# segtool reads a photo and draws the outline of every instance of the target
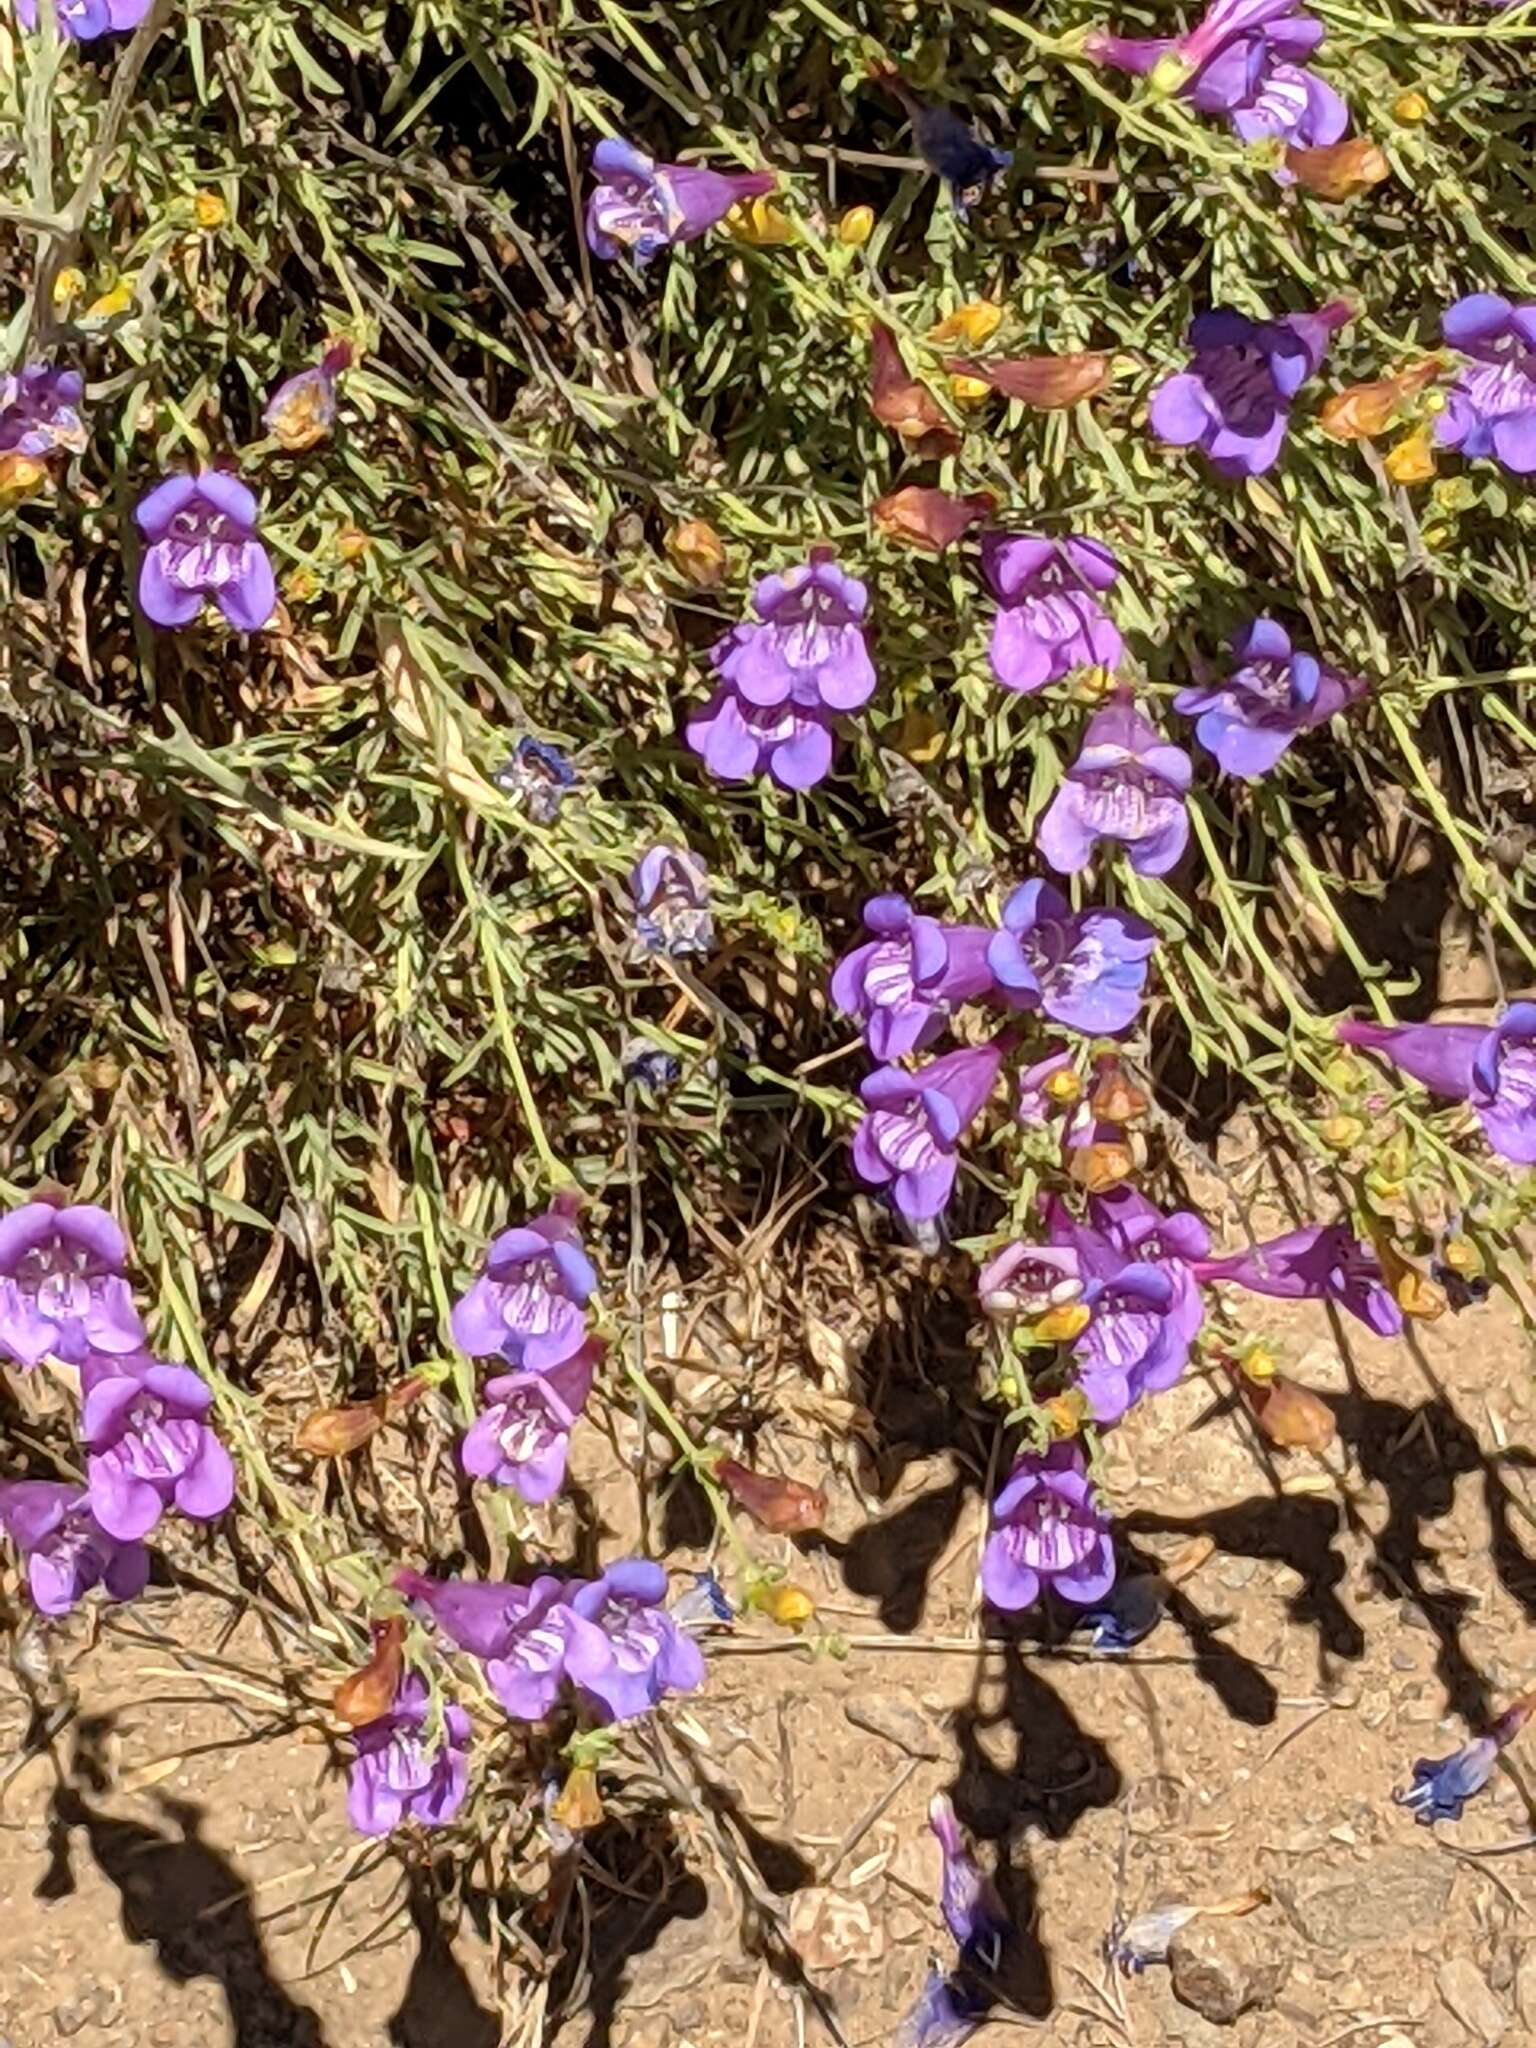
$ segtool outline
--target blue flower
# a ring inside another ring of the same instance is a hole
[[[566,754],[558,747],[527,734],[519,739],[512,755],[492,776],[496,786],[538,823],[551,823],[557,815],[567,793],[577,785],[579,775]]]
[[[1157,1627],[1165,1611],[1165,1583],[1159,1574],[1145,1573],[1119,1580],[1108,1596],[1099,1604],[1072,1612],[1073,1634],[1087,1634],[1092,1648],[1108,1653],[1124,1652],[1143,1640]]]
[[[1490,1779],[1501,1745],[1491,1736],[1474,1739],[1451,1756],[1442,1760],[1418,1759],[1413,1766],[1413,1786],[1408,1792],[1394,1792],[1394,1801],[1412,1811],[1417,1822],[1424,1825],[1460,1818],[1467,1800],[1482,1790]]]

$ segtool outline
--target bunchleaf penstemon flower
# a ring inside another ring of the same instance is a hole
[[[1491,1025],[1426,1024],[1389,1026],[1349,1021],[1337,1026],[1337,1037],[1347,1045],[1374,1051],[1441,1097],[1470,1103],[1495,1154],[1518,1166],[1536,1165],[1536,1002],[1515,1002]]]
[[[707,704],[687,721],[686,741],[718,778],[734,782],[765,771],[785,789],[808,789],[831,770],[835,716],[862,708],[875,690],[876,677],[864,635],[869,602],[866,585],[839,568],[828,549],[817,549],[805,564],[760,579],[752,597],[759,619],[738,624],[712,651],[721,684]]]
[[[599,1340],[589,1339],[575,1355],[543,1372],[529,1371],[491,1378],[484,1386],[482,1410],[461,1443],[460,1456],[465,1472],[514,1489],[529,1505],[552,1499],[564,1482],[571,1433],[590,1394],[594,1368],[604,1349]]]
[[[435,1579],[411,1570],[397,1572],[392,1583],[398,1591],[427,1609],[442,1634],[484,1664],[487,1680],[506,1712],[515,1719],[537,1721],[552,1710],[564,1682],[569,1616],[566,1600],[577,1584],[542,1574],[525,1587],[502,1581],[467,1582]]]
[[[588,199],[585,232],[589,247],[601,260],[610,261],[626,254],[642,267],[663,249],[696,239],[718,223],[734,206],[772,191],[777,181],[772,173],[722,173],[699,167],[660,163],[624,140],[604,139],[593,151],[593,168],[600,180]]]
[[[1332,332],[1352,318],[1352,308],[1336,300],[1313,313],[1293,314],[1258,323],[1236,310],[1220,308],[1196,316],[1188,333],[1193,359],[1188,369],[1168,377],[1153,393],[1148,418],[1153,434],[1171,446],[1198,446],[1218,475],[1234,480],[1262,474],[1274,466],[1283,447],[1293,403],[1305,382],[1320,369]]]
[[[992,1525],[982,1553],[981,1580],[986,1599],[1004,1612],[1028,1609],[1046,1589],[1077,1606],[1102,1602],[1115,1581],[1116,1563],[1108,1519],[1100,1507],[1078,1444],[1060,1440],[1045,1453],[1021,1451],[1008,1478],[992,1504]]]
[[[1365,694],[1366,683],[1323,664],[1314,656],[1294,646],[1284,627],[1268,617],[1259,617],[1240,630],[1231,642],[1235,666],[1219,683],[1182,690],[1174,700],[1176,711],[1196,719],[1196,735],[1226,773],[1242,780],[1257,780],[1274,768],[1297,736],[1325,725],[1332,717]]]
[[[1394,1791],[1393,1799],[1413,1813],[1416,1821],[1424,1825],[1460,1819],[1466,1802],[1487,1786],[1500,1753],[1517,1735],[1536,1710],[1536,1692],[1521,1696],[1492,1725],[1487,1735],[1474,1739],[1446,1759],[1418,1759],[1413,1766],[1413,1784],[1407,1792]]]
[[[1141,1006],[1148,962],[1157,945],[1157,932],[1141,918],[1119,909],[1093,908],[1074,913],[1063,895],[1048,882],[1031,881],[1012,891],[1003,908],[1003,929],[991,937],[986,960],[999,987],[1018,1008],[1039,1009],[1056,1022],[1091,1035],[1114,1035],[1130,1028]]]
[[[170,1507],[194,1520],[213,1520],[230,1506],[236,1480],[230,1455],[207,1420],[213,1395],[192,1368],[143,1356],[110,1357],[92,1353],[81,1365],[81,1438],[85,1449],[89,1500],[98,1523],[113,1537],[126,1542],[147,1536]]]
[[[989,645],[993,673],[1003,689],[1029,695],[1081,669],[1098,666],[1113,671],[1123,652],[1123,640],[1098,600],[1118,579],[1118,565],[1110,548],[1085,536],[1048,537],[991,533],[982,536],[981,567],[999,602]]]
[[[1133,1190],[1122,1188],[1092,1199],[1087,1222],[1077,1222],[1059,1202],[1049,1201],[1046,1212],[1051,1241],[1074,1252],[1085,1280],[1079,1298],[1090,1319],[1072,1346],[1077,1385],[1095,1422],[1115,1424],[1141,1399],[1176,1385],[1187,1364],[1191,1344],[1202,1326],[1204,1313],[1193,1265],[1209,1251],[1209,1236],[1201,1220],[1188,1211],[1165,1215]]]
[[[551,1208],[525,1225],[503,1232],[489,1245],[482,1272],[456,1304],[449,1319],[455,1344],[470,1357],[502,1356],[522,1372],[543,1373],[575,1357],[587,1342],[586,1305],[597,1288],[597,1275],[585,1253],[568,1204],[559,1197]]]
[[[1497,293],[1475,293],[1458,300],[1442,317],[1444,341],[1469,359],[1447,394],[1445,407],[1434,422],[1435,441],[1469,458],[1492,457],[1516,475],[1536,473],[1536,299],[1514,303]]]
[[[1130,865],[1140,874],[1162,875],[1175,866],[1185,850],[1189,832],[1186,797],[1193,776],[1188,753],[1165,740],[1126,696],[1121,696],[1092,717],[1080,751],[1037,828],[1036,845],[1042,856],[1061,874],[1077,873],[1088,865],[1100,840],[1123,845]]]
[[[1379,1258],[1371,1247],[1357,1240],[1345,1223],[1308,1225],[1240,1252],[1190,1260],[1191,1275],[1201,1284],[1227,1282],[1276,1299],[1326,1299],[1351,1313],[1379,1336],[1395,1336],[1402,1330],[1402,1313],[1385,1280]]]
[[[126,33],[138,27],[150,12],[151,0],[56,0],[55,19],[60,33],[77,43],[91,41],[110,33]],[[15,15],[20,26],[29,33],[36,30],[40,18],[38,0],[14,0]]]
[[[99,1525],[85,1489],[57,1482],[25,1481],[0,1482],[0,1526],[24,1557],[31,1596],[39,1612],[54,1618],[69,1613],[89,1591],[100,1584],[110,1600],[134,1599],[148,1582],[149,1555],[140,1541],[117,1539]]]
[[[467,1713],[453,1702],[443,1706],[436,1742],[426,1736],[431,1707],[427,1685],[420,1675],[411,1671],[402,1678],[393,1704],[385,1714],[352,1730],[355,1755],[349,1774],[347,1809],[354,1829],[368,1837],[385,1836],[406,1821],[429,1829],[447,1824],[461,1807],[467,1789],[470,1722]]]
[[[703,860],[688,848],[659,843],[649,848],[634,869],[629,882],[634,906],[631,949],[636,960],[660,956],[676,959],[710,952],[715,942],[708,870]]]
[[[992,1090],[1004,1054],[1001,1043],[953,1051],[910,1073],[893,1066],[883,1066],[865,1078],[859,1090],[868,1112],[853,1135],[851,1156],[855,1173],[870,1186],[889,1189],[895,1208],[910,1224],[938,1218],[950,1200],[958,1168],[958,1145]]]
[[[630,1720],[648,1711],[668,1692],[693,1692],[704,1682],[706,1666],[697,1644],[664,1607],[668,1581],[662,1567],[647,1560],[631,1559],[612,1564],[595,1580],[574,1590],[569,1598],[565,1666],[568,1677],[613,1721]]]
[[[276,582],[266,550],[257,536],[258,508],[254,495],[237,477],[219,469],[167,478],[138,503],[134,516],[148,544],[139,569],[138,600],[146,616],[161,628],[176,629],[191,623],[211,598],[230,625],[243,632],[257,632],[267,625],[276,607]]]
[[[25,1367],[51,1356],[78,1366],[93,1352],[124,1356],[141,1350],[147,1337],[122,1270],[127,1262],[127,1242],[113,1218],[95,1204],[61,1205],[34,1200],[0,1218],[0,1353]]]
[[[44,463],[59,452],[79,453],[86,447],[88,438],[82,414],[85,381],[78,372],[39,362],[0,377],[0,456],[17,455]]]
[[[350,343],[338,342],[327,349],[320,362],[291,376],[275,387],[262,414],[263,425],[282,449],[291,453],[305,452],[319,445],[333,430],[337,415],[338,380],[354,359]]]
[[[903,896],[885,895],[867,900],[861,916],[872,938],[843,957],[833,972],[829,989],[833,1003],[843,1014],[862,1023],[870,1055],[881,1062],[894,1060],[932,1041],[953,1008],[986,992],[993,980],[987,957],[991,934],[982,926],[950,925],[915,911]]]

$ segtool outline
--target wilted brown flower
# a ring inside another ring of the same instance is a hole
[[[1333,201],[1346,201],[1385,180],[1390,174],[1390,165],[1382,149],[1367,137],[1356,136],[1319,148],[1286,147],[1285,163],[1299,184],[1314,195]]]
[[[826,1510],[826,1497],[822,1490],[785,1477],[759,1473],[733,1459],[721,1459],[714,1467],[717,1477],[736,1502],[763,1528],[777,1534],[814,1530],[821,1526]]]
[[[1335,1440],[1336,1424],[1332,1411],[1318,1395],[1306,1387],[1278,1373],[1258,1384],[1233,1364],[1228,1367],[1262,1434],[1276,1447],[1284,1450],[1299,1449],[1321,1452]]]
[[[990,493],[975,493],[961,498],[933,487],[906,486],[877,500],[872,508],[872,521],[885,538],[935,554],[949,547],[973,525],[992,511],[995,501]]]
[[[1370,439],[1388,430],[1403,403],[1446,371],[1444,359],[1431,357],[1382,380],[1352,386],[1329,397],[1319,410],[1319,423],[1325,432],[1339,440]]]
[[[1110,357],[1096,352],[1066,354],[1049,354],[981,362],[951,360],[945,364],[950,374],[976,378],[1009,397],[1037,410],[1065,409],[1096,394],[1109,381]]]
[[[669,529],[664,538],[665,550],[674,567],[699,589],[716,588],[726,575],[727,559],[724,541],[707,521],[692,519],[679,522]]]
[[[362,1726],[383,1716],[394,1703],[402,1670],[405,1624],[401,1618],[393,1618],[373,1627],[373,1652],[367,1664],[344,1680],[333,1695],[333,1711],[339,1719],[351,1726]]]
[[[908,373],[893,332],[884,323],[875,323],[871,338],[871,410],[878,421],[894,431],[916,456],[940,458],[956,452],[962,439],[948,422],[932,393]]]

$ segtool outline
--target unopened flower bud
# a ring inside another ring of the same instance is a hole
[[[224,225],[228,217],[228,208],[223,198],[217,191],[201,190],[194,195],[193,208],[198,226],[206,231],[213,231]]]
[[[873,209],[865,204],[851,208],[837,224],[836,237],[840,245],[846,248],[862,248],[869,242],[874,230],[876,217]]]
[[[980,346],[990,339],[1002,322],[1003,309],[991,300],[977,300],[966,303],[944,317],[927,332],[927,341],[939,346],[962,344],[969,347]]]
[[[699,589],[717,588],[725,576],[727,565],[726,548],[718,532],[705,520],[692,519],[679,522],[667,531],[664,541],[665,550],[674,567]]]
[[[384,1716],[394,1703],[402,1670],[405,1623],[399,1618],[393,1618],[376,1626],[373,1632],[374,1647],[368,1663],[343,1681],[334,1692],[332,1704],[336,1717],[353,1727],[363,1726]]]
[[[1392,102],[1390,110],[1392,117],[1399,125],[1416,126],[1428,120],[1431,111],[1429,103],[1422,93],[1410,90],[1398,94]]]

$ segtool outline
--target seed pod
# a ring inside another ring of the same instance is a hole
[[[1277,1373],[1261,1385],[1239,1375],[1238,1384],[1261,1432],[1277,1448],[1285,1450],[1302,1449],[1320,1453],[1334,1441],[1337,1431],[1333,1412],[1313,1390]]]
[[[397,1617],[375,1625],[373,1632],[373,1651],[368,1663],[341,1683],[333,1694],[332,1707],[337,1718],[355,1728],[380,1719],[393,1705],[398,1689],[403,1659],[404,1621]]]
[[[1284,163],[1302,187],[1317,196],[1333,201],[1346,201],[1385,180],[1390,174],[1390,166],[1382,149],[1367,137],[1352,137],[1331,145],[1310,149],[1287,146]]]
[[[338,1458],[358,1450],[378,1433],[386,1417],[383,1400],[376,1401],[324,1408],[315,1411],[306,1418],[295,1435],[293,1447],[317,1457]]]
[[[775,1535],[820,1529],[826,1510],[826,1497],[822,1490],[782,1476],[761,1474],[732,1459],[721,1459],[715,1466],[716,1475],[735,1501],[762,1527]]]

